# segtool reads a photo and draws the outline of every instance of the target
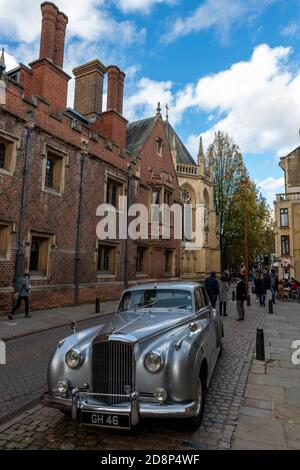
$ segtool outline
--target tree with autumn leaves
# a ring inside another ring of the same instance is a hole
[[[258,254],[270,255],[274,248],[274,236],[272,216],[266,201],[250,177],[244,164],[242,155],[239,148],[227,134],[220,131],[215,134],[214,142],[208,149],[208,157],[211,171],[214,175],[214,195],[216,212],[219,218],[222,269],[242,265],[245,253],[245,230],[247,230],[249,262],[254,263]]]

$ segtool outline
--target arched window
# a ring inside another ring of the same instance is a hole
[[[1,143],[0,144],[0,168],[4,169],[5,167],[5,155],[6,149],[5,144]]]

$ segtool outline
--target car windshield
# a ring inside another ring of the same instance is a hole
[[[119,312],[131,310],[136,310],[146,308],[151,308],[151,310],[160,309],[176,309],[192,311],[193,310],[192,299],[192,292],[176,289],[148,289],[142,290],[138,290],[125,293],[120,304]]]

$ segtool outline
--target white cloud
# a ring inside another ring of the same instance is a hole
[[[191,15],[184,18],[179,18],[170,25],[170,31],[164,36],[163,41],[167,43],[174,41],[179,37],[185,36],[191,33],[202,31],[214,28],[222,41],[227,41],[229,33],[232,27],[238,26],[250,22],[256,17],[260,15],[268,6],[276,2],[277,0],[205,0]]]
[[[7,48],[5,45],[1,45],[0,48],[1,51],[4,46],[5,50],[5,61],[6,69],[7,71],[11,70],[15,68],[19,65],[15,57],[7,52]]]
[[[294,38],[299,36],[300,32],[299,23],[295,21],[291,21],[291,22],[281,29],[281,34],[286,37],[290,38]]]
[[[276,194],[285,192],[284,191],[284,177],[281,177],[277,179],[272,177],[267,177],[267,178],[261,181],[256,181],[257,186],[262,192],[266,198],[268,203],[271,208],[273,207],[273,204],[276,199]]]
[[[141,39],[140,34],[144,35],[145,31],[140,31],[136,28],[135,24],[129,21],[117,21],[113,19],[106,7],[107,3],[103,0],[85,0],[80,2],[72,0],[54,0],[58,7],[69,17],[68,34],[69,37],[78,37],[89,42],[100,38],[109,41],[119,41],[122,36],[122,41],[129,42],[136,41],[138,37]],[[0,27],[2,38],[6,38],[29,43],[39,39],[41,21],[40,8],[41,0],[27,0],[24,8],[24,0],[0,0]]]
[[[254,153],[272,152],[283,155],[298,144],[298,131],[300,120],[300,70],[292,72],[288,66],[288,60],[292,49],[283,47],[271,48],[266,45],[260,45],[254,51],[249,61],[236,63],[226,70],[203,78],[194,86],[194,90],[187,106],[222,116],[204,135],[205,141],[212,141],[214,132],[220,129],[230,134],[240,146],[243,152]],[[190,148],[194,148],[199,136],[190,136],[188,143]]]
[[[172,4],[170,5],[177,3],[178,0],[114,0],[117,5],[122,11],[126,13],[131,12],[135,12],[135,11],[143,13],[149,13],[152,7],[156,4],[163,4],[161,3]]]

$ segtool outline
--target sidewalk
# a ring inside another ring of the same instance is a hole
[[[118,305],[118,301],[111,301],[109,302],[101,303],[100,314],[95,314],[95,305],[84,305],[67,307],[31,312],[31,319],[24,319],[24,315],[16,315],[13,321],[8,321],[6,317],[0,317],[0,339],[7,341],[32,334],[57,328],[70,324],[72,321],[79,322],[96,318],[115,311]]]
[[[300,339],[300,304],[291,302],[287,303],[277,302],[275,308],[274,315],[267,315],[263,325],[265,340],[266,361],[257,361],[254,356],[247,384],[243,407],[242,407],[234,440],[233,449],[254,449],[263,450],[300,449],[300,365],[293,365],[291,358],[295,350],[291,348],[293,342]]]

